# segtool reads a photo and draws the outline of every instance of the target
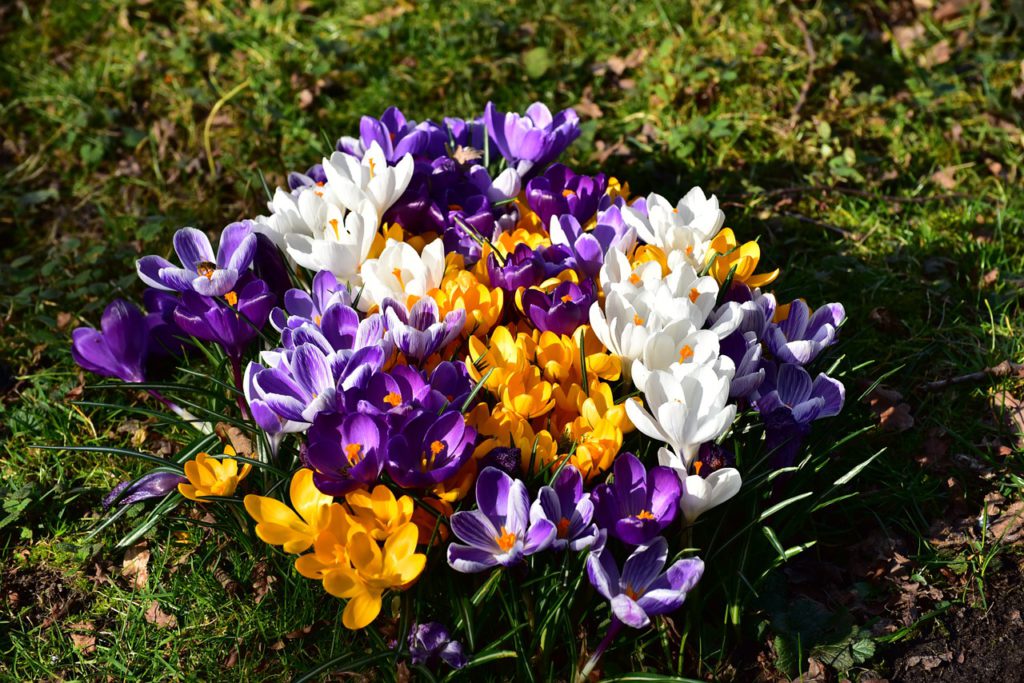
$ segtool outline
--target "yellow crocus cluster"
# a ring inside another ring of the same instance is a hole
[[[486,335],[502,317],[504,303],[504,292],[499,288],[492,289],[481,283],[472,271],[448,269],[440,287],[429,293],[437,304],[442,317],[453,311],[461,309],[466,311],[466,320],[464,328],[465,333]]]
[[[295,563],[298,572],[308,578],[321,581],[329,594],[348,600],[342,616],[343,625],[352,630],[364,628],[379,615],[385,590],[404,590],[419,577],[425,565],[426,555],[415,552],[421,531],[414,521],[413,500],[407,496],[396,498],[388,486],[378,485],[371,491],[357,490],[345,495],[343,504],[316,489],[311,469],[300,469],[292,477],[289,493],[292,507],[270,497],[247,495],[244,500],[246,510],[257,522],[256,533],[264,542],[281,546],[285,552],[299,555]]]

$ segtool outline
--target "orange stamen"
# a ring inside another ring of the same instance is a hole
[[[328,222],[332,228],[336,239],[340,239],[338,230],[338,226],[339,220],[332,218]]]
[[[636,519],[645,520],[653,520],[657,518],[649,511],[645,510],[641,510],[635,517]]]
[[[400,394],[394,392],[390,392],[384,397],[383,401],[389,404],[394,407],[398,407],[402,402]]]
[[[362,460],[362,445],[358,443],[350,443],[345,448],[346,457],[351,465],[355,465]]]
[[[564,189],[562,193],[564,197],[568,197],[572,196],[576,194],[573,190],[569,189]]]
[[[696,302],[700,295],[700,292],[695,288],[691,288],[689,295],[691,302],[696,303]]]
[[[438,440],[434,440],[430,445],[431,451],[434,456],[436,456],[442,452],[445,448],[444,442]]]
[[[572,300],[572,296],[568,294],[561,296],[561,301],[565,303],[571,302]]]
[[[635,286],[641,284],[641,279],[639,275],[635,273],[632,273],[629,278],[629,282]]]
[[[372,180],[375,176],[375,160],[371,158],[368,161],[370,176]]]
[[[679,362],[683,363],[690,358],[692,358],[694,355],[693,349],[688,345],[684,345],[684,347],[680,351]]]
[[[495,539],[500,549],[504,552],[510,551],[513,547],[517,539],[516,535],[513,533],[508,531],[505,526],[502,526],[500,530],[502,534]]]
[[[701,461],[697,461],[693,463],[694,474],[699,475],[700,471],[703,466],[703,462]]]
[[[569,529],[571,524],[570,520],[564,517],[557,523],[557,538],[562,539],[567,538]]]
[[[197,264],[196,268],[198,275],[206,277],[207,279],[211,279],[216,269],[216,265],[213,263],[204,261]]]
[[[226,301],[232,306],[237,306],[238,301],[238,297],[237,293],[233,291],[230,291],[224,295]]]
[[[635,314],[634,317],[633,323],[636,325],[643,325],[645,322],[643,318],[642,318],[637,314]]]

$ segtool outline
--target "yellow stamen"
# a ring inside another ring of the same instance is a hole
[[[696,302],[700,295],[700,292],[695,288],[691,288],[689,295],[691,302],[696,303]]]
[[[576,194],[573,190],[569,189],[564,189],[562,193],[564,197],[568,197],[573,196]]]
[[[642,318],[637,314],[635,314],[634,317],[633,323],[636,325],[644,325],[645,322],[643,318]]]
[[[699,475],[700,471],[703,466],[703,462],[701,461],[697,461],[693,463],[694,474]]]
[[[332,227],[336,240],[340,239],[338,228],[339,220],[332,218],[328,222],[331,227]]]
[[[684,347],[680,350],[679,361],[681,363],[683,363],[694,356],[693,349],[688,345],[684,345]]]
[[[398,282],[400,287],[404,289],[405,285],[403,280],[401,268],[397,267],[393,269],[392,273]]]
[[[449,211],[462,211],[463,209],[462,205],[456,204],[449,204],[448,207]]]
[[[641,284],[641,279],[638,274],[632,273],[629,278],[629,282],[635,286]]]
[[[317,326],[320,326],[321,322],[322,319],[320,315],[315,315],[314,317],[314,321]]]
[[[351,465],[355,465],[362,460],[362,445],[358,443],[350,443],[345,448],[346,457],[350,464]]]
[[[368,161],[370,176],[372,180],[375,176],[375,160],[371,158]]]
[[[685,252],[688,256],[692,256],[694,249],[693,245],[690,245],[686,247]]]
[[[653,520],[657,518],[649,511],[645,510],[641,510],[635,517],[636,519],[643,520]]]
[[[436,456],[442,452],[445,448],[444,442],[438,440],[434,440],[430,445],[431,451],[434,456]]]
[[[513,533],[508,531],[505,526],[502,526],[500,530],[502,534],[495,539],[500,549],[504,552],[510,551],[513,547],[517,539],[516,535]]]
[[[571,302],[572,300],[572,296],[568,294],[561,296],[561,301],[565,303]]]
[[[238,301],[238,297],[237,293],[233,291],[230,291],[224,295],[226,301],[232,306],[237,306]]]
[[[390,392],[384,397],[383,401],[389,404],[394,407],[398,407],[402,402],[400,394],[394,392]]]

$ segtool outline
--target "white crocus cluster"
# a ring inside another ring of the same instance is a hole
[[[735,419],[737,405],[729,402],[730,384],[736,369],[731,359],[720,354],[720,341],[735,331],[743,320],[742,310],[735,302],[716,306],[720,288],[714,277],[702,275],[709,244],[725,222],[716,197],[707,197],[700,188],[694,188],[674,206],[656,193],[647,197],[647,215],[628,207],[622,215],[643,242],[657,248],[665,258],[646,258],[633,263],[624,251],[610,248],[598,278],[605,298],[590,308],[590,327],[610,352],[620,355],[624,373],[644,397],[626,401],[627,415],[640,432],[667,445],[660,458],[677,472],[686,490],[680,504],[690,522],[702,511],[734,495],[739,483],[739,473],[729,467],[704,479],[694,472],[693,464],[701,445],[725,435]]]
[[[297,264],[312,271],[328,270],[341,280],[355,287],[362,283],[361,268],[368,258],[384,214],[405,191],[411,179],[414,165],[411,156],[406,155],[395,166],[389,166],[379,145],[373,143],[361,159],[337,151],[322,161],[327,182],[303,187],[292,193],[278,189],[269,206],[272,215],[259,217],[255,220],[256,230],[267,235]]]

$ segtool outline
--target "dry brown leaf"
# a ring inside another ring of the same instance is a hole
[[[357,22],[363,26],[371,28],[385,24],[390,22],[415,8],[410,2],[400,1],[379,11],[362,16]]]
[[[985,274],[982,279],[984,286],[990,286],[994,284],[994,283],[998,281],[1000,272],[998,268],[994,268]]]
[[[910,412],[910,406],[902,401],[903,397],[899,392],[883,386],[877,386],[865,399],[872,411],[878,416],[880,428],[884,431],[894,433],[906,431],[914,426],[914,419]]]
[[[929,68],[943,64],[950,60],[952,52],[952,48],[950,42],[944,39],[930,47],[927,52],[920,56],[918,62],[922,67]]]
[[[932,16],[936,22],[940,23],[956,17],[973,4],[975,0],[943,0],[935,9]]]
[[[1003,511],[989,524],[988,531],[995,540],[1005,543],[1012,543],[1020,540],[1024,532],[1024,501],[1016,501]]]
[[[72,314],[67,312],[59,312],[56,318],[57,330],[63,330],[69,325],[73,318]]]
[[[90,654],[95,652],[95,648],[96,639],[94,634],[95,628],[94,624],[87,622],[79,622],[68,625],[68,628],[72,630],[69,634],[73,644],[76,649],[81,650],[83,654]]]
[[[1024,410],[1024,404],[1007,391],[1001,391],[992,396],[992,405],[997,417],[1004,423],[1015,431],[1018,448],[1024,443]]]
[[[308,89],[304,89],[299,92],[298,99],[300,109],[306,109],[312,105],[314,101],[314,94]]]
[[[957,167],[956,166],[945,167],[935,172],[930,176],[930,180],[944,189],[949,190],[954,190],[957,186],[957,182],[955,178]]]
[[[581,116],[595,119],[603,117],[603,112],[599,106],[593,102],[592,97],[593,91],[592,86],[588,85],[584,89],[580,97],[579,103],[574,106],[575,111]]]
[[[279,651],[284,649],[285,645],[283,640],[278,640],[269,646],[269,649],[273,651]]]
[[[238,428],[232,425],[225,423],[217,423],[215,427],[215,433],[222,439],[228,440],[238,456],[249,457],[254,453],[251,440]]]
[[[270,591],[273,584],[277,581],[277,577],[270,573],[268,564],[264,562],[258,562],[254,568],[253,573],[253,580],[252,587],[254,591],[254,602],[259,605]]]
[[[121,575],[127,579],[134,590],[142,590],[146,586],[148,579],[148,564],[150,557],[150,552],[147,548],[147,544],[143,541],[131,547],[126,552],[122,564]]]
[[[918,23],[908,26],[896,26],[892,28],[892,36],[898,47],[904,52],[913,46],[913,44],[925,34],[925,29],[923,25]]]
[[[145,620],[149,623],[161,628],[175,628],[177,625],[177,618],[172,614],[168,614],[161,609],[157,601],[153,600],[144,615]]]

